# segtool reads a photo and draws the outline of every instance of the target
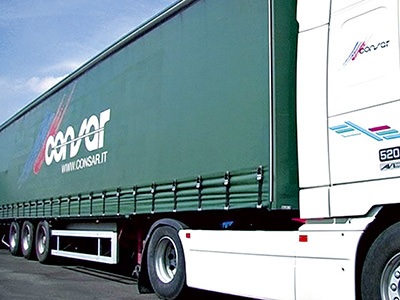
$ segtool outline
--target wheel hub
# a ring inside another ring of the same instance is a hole
[[[25,250],[29,248],[31,237],[31,233],[29,228],[27,227],[25,227],[23,232],[23,236],[22,245]]]
[[[173,240],[169,237],[162,237],[158,242],[155,253],[155,267],[158,278],[164,283],[169,283],[174,279],[176,272],[178,262],[178,258],[176,246]]]
[[[17,244],[17,233],[14,227],[12,227],[10,235],[11,239],[10,237],[10,246],[13,248],[15,248]]]
[[[45,235],[43,228],[40,232],[38,239],[38,250],[40,254],[43,254],[45,252],[46,244],[46,233]]]
[[[400,300],[400,253],[398,253],[389,260],[384,269],[382,274],[381,281],[381,296],[382,300]]]

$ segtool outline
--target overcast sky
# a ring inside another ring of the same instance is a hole
[[[136,28],[150,18],[176,1],[176,0],[33,0],[17,0],[9,1],[1,0],[0,6],[0,125],[60,80],[126,34]]]

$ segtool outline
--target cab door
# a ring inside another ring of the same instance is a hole
[[[332,216],[364,212],[355,210],[365,202],[355,190],[351,191],[351,183],[364,183],[386,178],[400,177],[400,71],[399,48],[399,0],[370,0],[346,2],[342,0],[332,0],[332,8],[330,24],[328,63],[328,121],[330,165],[332,189],[330,202]],[[346,183],[347,195],[352,194],[352,198],[340,197],[338,191],[344,190]],[[346,206],[355,208],[346,210]]]

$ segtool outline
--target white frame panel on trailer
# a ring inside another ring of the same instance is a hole
[[[73,230],[75,231],[67,230],[51,230],[52,237],[57,237],[57,249],[52,249],[51,252],[52,255],[89,261],[100,262],[110,264],[114,264],[118,263],[118,248],[117,233],[108,231],[85,231]],[[66,251],[59,250],[59,237],[75,237],[98,238],[98,253],[97,255]],[[110,239],[111,247],[111,256],[104,256],[100,255],[100,239],[103,238]]]

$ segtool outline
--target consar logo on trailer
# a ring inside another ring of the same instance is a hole
[[[70,90],[62,96],[58,107],[55,112],[47,112],[44,117],[31,151],[26,161],[18,182],[20,187],[28,179],[31,174],[39,174],[44,163],[49,166],[54,162],[56,163],[66,159],[75,157],[79,152],[83,144],[88,151],[94,151],[103,148],[104,144],[104,131],[105,125],[110,119],[111,114],[110,109],[105,110],[98,115],[93,115],[84,119],[81,123],[78,131],[75,130],[73,126],[68,126],[65,132],[59,130],[74,94],[76,86],[76,83]],[[69,172],[89,167],[106,162],[107,150],[100,153],[96,153],[91,156],[78,159],[61,166],[61,173]]]
[[[68,157],[73,158],[78,154],[83,140],[86,148],[89,152],[103,148],[104,144],[104,129],[105,125],[110,119],[110,108],[100,113],[99,117],[93,115],[83,120],[80,126],[79,132],[77,137],[73,126],[68,126],[65,133],[59,130],[55,136],[51,135],[47,138],[45,149],[45,161],[47,165],[51,165],[53,161],[58,162],[67,158],[67,152],[69,153]]]

